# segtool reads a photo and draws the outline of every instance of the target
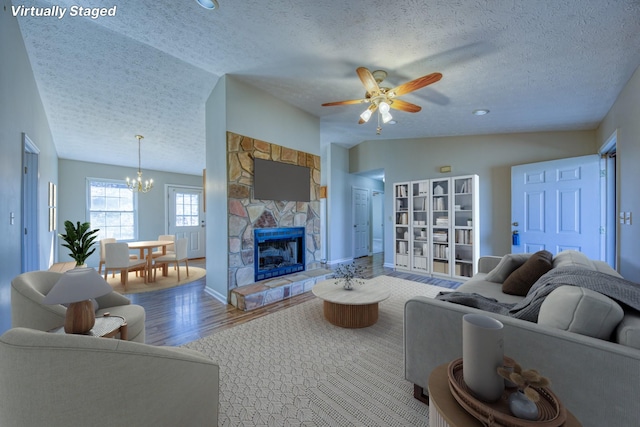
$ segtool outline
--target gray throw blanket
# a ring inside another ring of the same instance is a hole
[[[559,286],[568,285],[584,287],[600,293],[609,297],[624,305],[640,311],[640,285],[611,275],[578,267],[559,267],[551,270],[542,276],[533,285],[524,299],[518,303],[502,303],[492,298],[488,298],[478,294],[457,292],[439,294],[436,299],[442,300],[478,308],[482,310],[513,317],[533,322],[537,322],[540,308],[545,298]]]

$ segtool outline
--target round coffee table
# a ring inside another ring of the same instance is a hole
[[[345,290],[341,284],[336,284],[336,279],[329,279],[316,284],[312,289],[314,295],[323,300],[324,306],[324,315],[327,320],[334,325],[346,328],[361,328],[370,326],[376,323],[378,319],[378,303],[386,299],[391,295],[386,285],[373,284],[368,281],[361,285],[355,285],[352,290]]]

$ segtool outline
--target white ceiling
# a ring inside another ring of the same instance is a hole
[[[53,2],[34,0],[28,5],[69,7],[80,3],[86,7],[117,6],[116,16],[94,19],[68,16],[62,18],[22,17],[18,20],[60,158],[137,167],[137,133],[146,136],[142,143],[142,168],[200,175],[205,165],[205,102],[220,76],[231,74],[321,119],[321,144],[336,143],[351,146],[367,140],[550,130],[593,129],[599,124],[640,62],[640,0],[324,0],[219,0],[220,8],[214,11],[203,10],[194,0],[171,1],[165,0],[60,0]],[[354,70],[359,66],[388,71],[387,85],[391,87],[433,72],[442,72],[443,80],[402,98],[424,108],[417,114],[392,111],[399,124],[383,126],[382,135],[376,136],[376,122],[357,125],[362,106],[321,107],[322,103],[363,97],[364,90]],[[472,116],[472,109],[487,108],[492,112],[484,117]]]

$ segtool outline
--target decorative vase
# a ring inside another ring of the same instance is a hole
[[[476,397],[486,402],[495,402],[500,398],[504,390],[505,384],[504,380],[497,372],[497,368],[503,366],[504,361],[503,338],[503,324],[497,320],[485,315],[475,314],[465,314],[463,318],[462,344],[463,350],[463,380]]]
[[[509,408],[511,412],[515,417],[528,420],[537,420],[539,412],[536,403],[529,399],[521,390],[518,390],[512,393],[511,393],[508,399]]]

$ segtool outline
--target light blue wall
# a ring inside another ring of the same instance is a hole
[[[255,87],[244,83],[232,76],[227,76],[227,96],[226,100],[227,112],[227,130],[235,133],[293,149],[320,156],[320,122],[318,118],[290,105]]]
[[[327,260],[330,264],[351,261],[353,257],[353,222],[352,199],[352,188],[357,187],[372,190],[385,191],[382,182],[366,178],[349,173],[349,150],[339,145],[331,144],[326,151],[328,174],[327,184],[328,188],[327,209]]]
[[[47,269],[55,257],[54,233],[48,231],[48,182],[58,183],[58,160],[48,123],[17,21],[11,14],[10,1],[3,1],[4,8],[0,10],[0,62],[2,69],[0,76],[0,170],[0,238],[0,303],[4,307],[8,307],[11,297],[10,286],[11,280],[21,272],[22,218],[22,132],[26,133],[40,150],[39,164],[38,202],[40,208],[33,214],[37,215],[39,237],[38,248],[41,269]],[[0,313],[0,333],[11,327],[11,318],[7,309]],[[9,219],[12,213],[15,219],[12,225]]]
[[[227,76],[223,76],[219,80],[206,103],[205,115],[206,131],[206,214],[207,224],[206,239],[206,268],[207,272],[206,281],[206,291],[221,301],[226,302],[228,297],[228,250],[227,213],[227,171],[226,136],[227,108],[226,104],[227,92]]]
[[[640,246],[640,192],[637,187],[640,181],[640,67],[638,67],[621,92],[613,106],[599,127],[597,134],[597,146],[601,147],[613,133],[617,131],[617,155],[616,159],[618,170],[617,184],[618,192],[618,212],[632,212],[632,224],[618,225],[619,272],[626,278],[636,282],[640,282],[640,258],[638,254]]]
[[[571,132],[550,132],[430,138],[405,140],[382,140],[368,141],[350,149],[349,154],[350,165],[348,170],[353,173],[379,169],[385,170],[385,264],[393,265],[393,183],[430,178],[474,174],[479,175],[480,189],[480,255],[503,255],[511,251],[511,219],[510,174],[511,166],[542,161],[586,155],[595,153],[595,131],[575,131]],[[439,168],[446,165],[452,166],[452,173],[439,173]]]
[[[54,233],[48,231],[48,182],[58,183],[57,155],[47,119],[34,77],[17,21],[11,14],[11,1],[4,0],[0,13],[0,54],[2,70],[0,74],[0,164],[0,249],[0,303],[4,306],[8,306],[10,299],[10,281],[21,272],[22,210],[21,206],[22,158],[22,132],[26,133],[40,150],[38,196],[39,209],[36,213],[39,232],[39,242],[38,247],[41,269],[47,269],[54,259]],[[0,315],[0,333],[10,326],[10,313],[3,311]],[[15,217],[14,223],[10,224],[10,213]]]
[[[59,164],[58,232],[64,232],[64,221],[69,220],[73,222],[84,222],[89,220],[86,214],[87,202],[87,178],[124,180],[126,176],[132,176],[137,171],[131,168],[103,164],[60,159]],[[165,188],[167,184],[202,187],[202,176],[170,173],[143,169],[143,178],[153,178],[154,186],[150,192],[138,195],[138,240],[155,240],[159,235],[167,233],[166,203],[167,199]],[[59,246],[58,258],[60,262],[71,261],[66,248]],[[98,267],[99,261],[99,249],[86,261],[89,266]]]

